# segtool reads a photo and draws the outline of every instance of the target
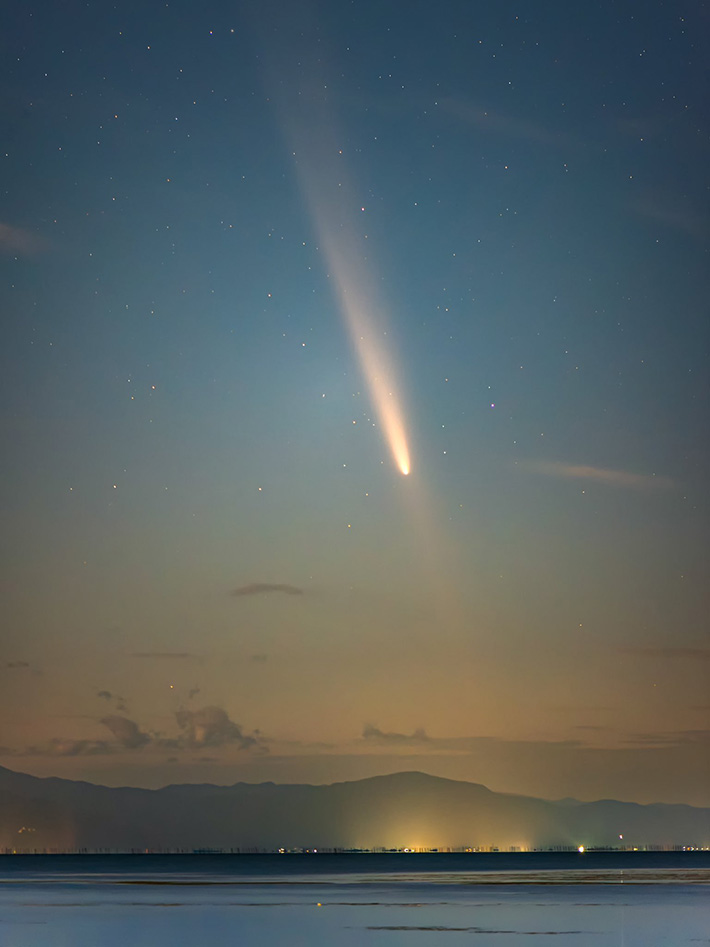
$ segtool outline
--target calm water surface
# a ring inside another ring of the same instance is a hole
[[[5,947],[198,947],[245,947],[281,944],[338,947],[388,947],[474,944],[478,947],[520,945],[662,947],[710,944],[710,856],[706,853],[630,853],[626,855],[586,853],[584,857],[565,855],[126,856],[0,856],[0,946]]]

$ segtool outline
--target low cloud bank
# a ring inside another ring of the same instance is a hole
[[[136,721],[117,713],[104,716],[98,722],[110,732],[111,739],[87,739],[53,738],[42,744],[34,744],[21,749],[0,748],[0,755],[11,756],[48,756],[53,757],[109,755],[129,751],[149,752],[153,750],[191,750],[231,746],[239,751],[256,750],[263,753],[268,753],[267,742],[258,730],[249,733],[239,724],[232,720],[223,708],[215,706],[207,706],[196,710],[180,709],[174,714],[179,733],[175,736],[145,731]],[[103,691],[97,695],[110,701],[116,698],[109,691]]]
[[[279,593],[291,596],[299,596],[305,594],[303,589],[289,584],[281,583],[252,583],[234,589],[231,593],[233,597],[244,597],[264,594]]]
[[[418,728],[411,734],[406,734],[395,732],[389,732],[383,731],[371,724],[366,724],[363,729],[362,738],[367,741],[374,742],[381,744],[417,744],[432,742],[423,728]]]

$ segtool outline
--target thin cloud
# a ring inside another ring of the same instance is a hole
[[[95,740],[53,738],[44,744],[30,746],[25,749],[13,751],[14,756],[51,756],[64,757],[87,756],[106,755],[114,752],[116,748],[107,741]]]
[[[8,254],[30,255],[40,250],[44,243],[35,235],[24,229],[0,222],[0,252]]]
[[[15,661],[7,661],[0,665],[0,671],[11,671],[39,676],[43,675],[43,671],[29,662],[21,660]]]
[[[374,742],[381,744],[419,744],[431,742],[424,729],[420,728],[416,729],[412,734],[406,734],[395,732],[389,732],[383,731],[371,724],[366,724],[363,729],[362,738],[367,741]]]
[[[710,747],[710,729],[687,729],[686,730],[655,732],[657,733],[639,733],[631,735],[625,743],[629,746],[654,747],[690,745],[697,745]]]
[[[320,741],[309,741],[297,739],[283,738],[273,738],[261,737],[263,743],[276,747],[281,751],[295,749],[300,752],[313,751],[317,752],[338,750],[340,748],[338,744],[330,742]]]
[[[240,597],[274,593],[281,593],[291,596],[299,596],[304,594],[304,589],[295,586],[283,583],[252,583],[234,589],[231,594],[235,597]]]
[[[687,198],[666,194],[648,193],[633,205],[633,210],[640,215],[674,230],[679,231],[700,239],[706,238],[708,232],[708,221],[706,217],[698,213]]]
[[[672,479],[654,474],[642,474],[629,471],[604,468],[590,465],[576,465],[559,462],[529,462],[523,465],[533,472],[545,475],[570,479],[589,480],[613,486],[641,489],[664,489],[673,485]]]
[[[144,659],[171,659],[194,660],[201,660],[200,656],[192,653],[184,652],[133,652],[130,656],[135,658]]]
[[[615,728],[609,726],[599,725],[575,725],[573,729],[584,731],[595,732],[614,732]]]
[[[499,134],[512,138],[535,142],[544,145],[568,146],[580,143],[563,131],[553,131],[527,119],[503,114],[469,101],[448,97],[437,99],[439,109],[468,125],[474,126],[485,132]]]
[[[546,705],[541,705],[552,711],[566,715],[579,713],[586,714],[601,712],[616,712],[617,708],[612,706],[602,705],[572,704],[550,704]]]
[[[96,695],[99,698],[108,702],[115,702],[115,708],[120,713],[124,713],[128,711],[128,708],[125,699],[119,695],[114,694],[107,690],[99,690]]]
[[[685,659],[691,659],[695,661],[710,661],[710,648],[674,647],[663,647],[659,648],[647,647],[628,647],[619,649],[623,653],[645,657],[668,659],[676,659],[680,658]]]
[[[143,748],[152,742],[152,738],[141,730],[133,720],[117,715],[110,715],[98,721],[111,732],[113,740],[103,740],[52,738],[45,743],[11,751],[12,756],[39,756],[62,757],[89,756],[108,755],[126,750]]]
[[[587,745],[578,739],[552,740],[528,739],[522,738],[516,739],[488,736],[446,737],[431,736],[422,728],[418,728],[410,734],[384,731],[371,724],[366,724],[359,740],[355,741],[356,745],[366,744],[372,747],[389,747],[393,750],[398,746],[421,747],[423,751],[430,753],[452,752],[464,755],[478,751],[482,748],[500,746],[579,748]]]

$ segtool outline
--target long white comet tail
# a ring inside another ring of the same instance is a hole
[[[384,435],[398,469],[405,477],[412,470],[400,398],[395,387],[395,373],[390,363],[384,341],[379,339],[367,310],[372,304],[365,294],[355,291],[352,275],[342,272],[344,268],[340,260],[333,259],[334,253],[331,260],[340,292],[342,306],[351,335],[353,339]]]
[[[385,327],[377,315],[385,309],[379,302],[375,279],[364,253],[361,236],[357,235],[354,228],[342,222],[348,218],[342,212],[346,188],[341,188],[342,171],[315,161],[312,145],[303,149],[303,157],[299,171],[304,192],[337,293],[340,307],[363,371],[379,424],[398,470],[405,476],[412,471],[401,399],[396,382],[396,374],[387,347]],[[337,201],[330,200],[335,194]]]

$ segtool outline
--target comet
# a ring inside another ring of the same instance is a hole
[[[348,171],[344,144],[348,140],[337,120],[327,77],[321,70],[320,57],[314,57],[298,71],[298,81],[284,71],[283,62],[275,57],[270,27],[264,30],[265,22],[258,19],[253,23],[263,47],[262,61],[268,92],[286,140],[306,209],[318,238],[319,250],[325,255],[333,290],[361,368],[379,427],[397,469],[404,476],[409,476],[412,467],[401,393],[387,332],[386,307],[380,298],[378,273],[370,258],[373,248],[366,232],[368,216],[362,186],[357,187]],[[314,18],[310,28],[320,29]]]
[[[308,93],[303,98],[290,96],[282,83],[274,89],[274,100],[279,111],[306,207],[318,237],[319,249],[325,255],[331,284],[361,368],[380,428],[398,471],[406,477],[411,473],[411,461],[404,417],[403,404],[387,334],[386,306],[379,297],[376,267],[371,263],[372,241],[368,241],[366,208],[348,173],[336,121],[329,103],[326,84],[310,76],[310,82],[303,80],[303,89]],[[307,112],[303,112],[304,102],[308,105]],[[278,74],[278,66],[274,65],[274,74]]]
[[[340,126],[328,77],[321,71],[321,49],[300,66],[297,74],[285,72],[283,62],[275,57],[271,26],[261,32],[262,51],[269,96],[288,147],[293,170],[326,270],[332,294],[356,357],[379,430],[399,476],[410,478],[412,467],[404,392],[397,369],[397,352],[392,335],[388,335],[388,305],[382,289],[382,271],[375,257],[374,236],[368,229],[374,215],[363,195],[368,192],[349,171],[347,155],[349,136]],[[445,514],[434,511],[435,500],[426,489],[425,470],[398,493],[412,530],[412,546],[422,553],[422,587],[429,587],[440,631],[458,641],[470,623],[460,604],[456,549],[448,544],[440,526]],[[310,25],[310,32],[320,31],[320,25],[314,18]]]
[[[373,290],[366,285],[371,280],[342,245],[344,238],[341,233],[337,241],[324,232],[330,229],[324,222],[319,228],[325,239],[323,243],[341,310],[360,364],[384,437],[396,466],[402,475],[407,476],[412,470],[401,399],[398,389],[395,370],[387,346],[387,338],[383,328],[382,307],[376,299]]]
[[[325,254],[335,295],[364,376],[380,427],[396,467],[402,475],[408,476],[412,468],[401,397],[397,377],[387,339],[385,308],[375,289],[374,275],[363,252],[363,236],[344,222],[353,217],[348,213],[346,190],[339,179],[337,186],[328,187],[328,173],[321,167],[316,181],[312,166],[306,161],[300,168],[302,185],[319,238],[320,248]]]

